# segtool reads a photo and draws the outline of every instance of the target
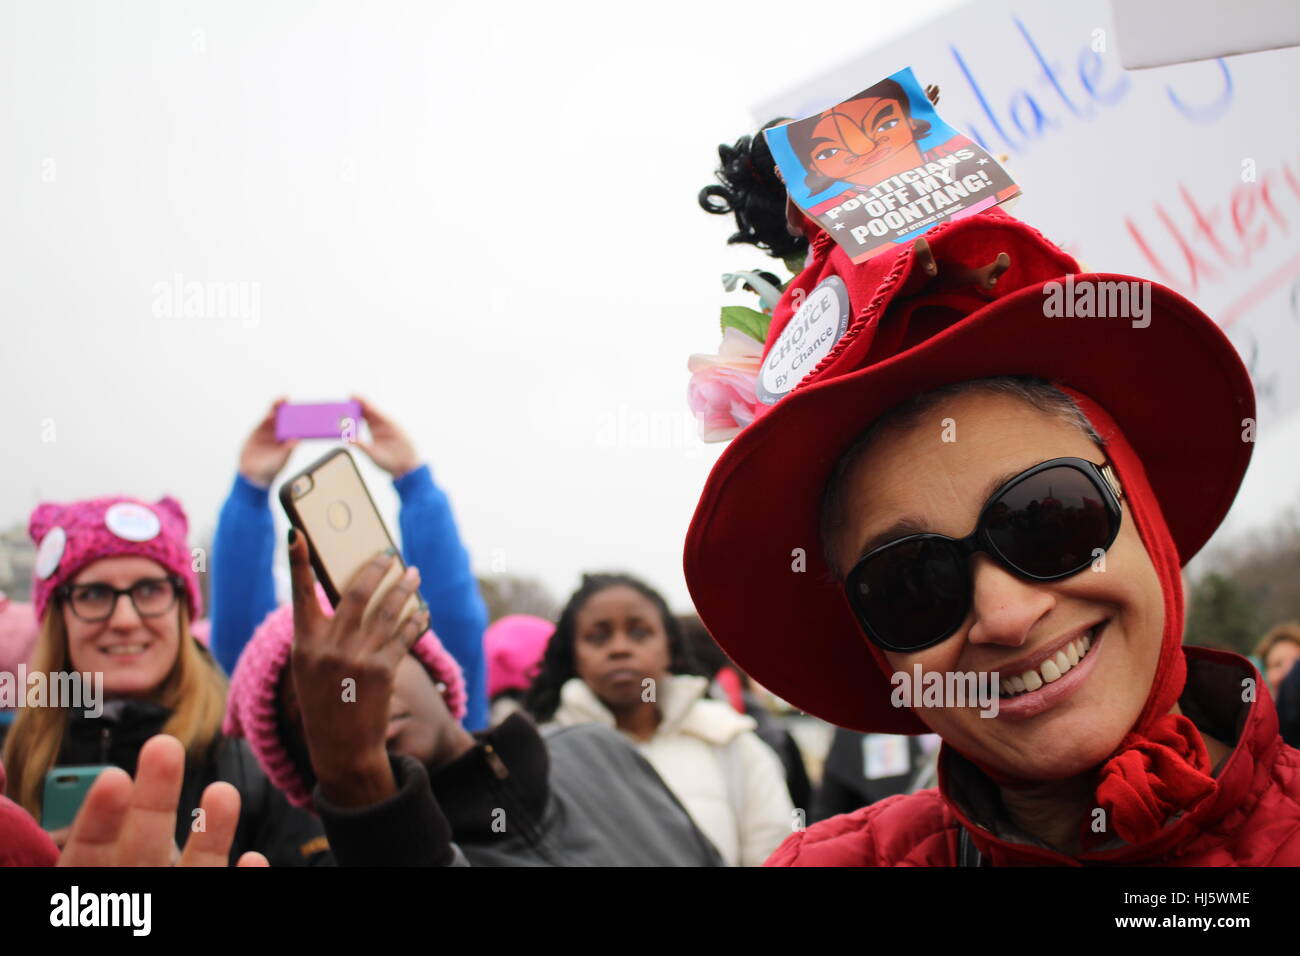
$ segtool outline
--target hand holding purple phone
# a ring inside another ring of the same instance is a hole
[[[277,441],[284,442],[292,439],[311,438],[325,438],[345,441],[351,443],[356,441],[363,418],[361,403],[354,400],[334,403],[302,404],[286,403],[278,405],[276,412],[275,435]]]
[[[354,394],[353,399],[358,402],[368,426],[371,438],[369,442],[358,439],[356,443],[376,465],[386,471],[396,480],[419,467],[421,461],[412,441],[394,421],[363,398]]]
[[[283,441],[276,436],[276,426],[279,410],[288,401],[282,397],[275,400],[269,410],[250,433],[241,449],[238,468],[239,473],[248,481],[262,488],[269,488],[286,464],[296,444],[296,440]]]

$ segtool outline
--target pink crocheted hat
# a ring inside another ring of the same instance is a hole
[[[265,773],[294,806],[313,808],[310,790],[305,779],[289,754],[280,735],[278,712],[280,685],[289,665],[293,639],[293,607],[287,604],[271,612],[255,632],[242,652],[230,681],[223,734],[245,738]],[[459,720],[466,714],[467,694],[460,666],[430,630],[413,645],[412,651],[436,683],[443,685],[443,698],[452,716]],[[316,591],[326,614],[332,616],[333,610],[319,585]]]
[[[180,503],[169,496],[151,504],[130,497],[111,496],[63,504],[43,503],[34,510],[29,521],[29,535],[38,547],[34,568],[32,597],[37,621],[42,620],[53,592],[89,564],[106,557],[137,556],[149,558],[184,581],[191,620],[199,618],[202,610],[200,590],[187,540],[188,522]]]
[[[532,615],[516,614],[501,618],[486,629],[483,637],[488,669],[488,694],[490,699],[507,690],[527,690],[536,676],[536,671],[555,627],[553,623]]]
[[[30,662],[32,652],[39,634],[39,623],[34,616],[31,604],[12,601],[0,591],[0,672],[16,673],[19,664]]]
[[[201,618],[190,621],[190,631],[193,637],[201,644],[205,647],[210,648],[210,642],[211,622],[209,618]]]
[[[30,604],[12,602],[4,593],[0,591],[0,672],[16,673],[19,664],[28,662],[39,631]],[[6,785],[6,774],[2,763],[0,763],[0,796],[4,796]]]

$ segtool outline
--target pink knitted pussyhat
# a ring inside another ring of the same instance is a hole
[[[0,672],[16,673],[19,664],[29,663],[40,629],[31,604],[12,601],[0,591]]]
[[[488,668],[488,694],[490,699],[507,690],[525,691],[530,687],[548,643],[555,629],[554,623],[532,615],[516,614],[503,617],[492,624],[485,630],[483,639]]]
[[[271,612],[255,632],[242,652],[230,681],[222,732],[228,736],[245,738],[268,778],[282,791],[293,805],[314,810],[310,788],[288,751],[281,736],[279,713],[279,689],[289,667],[294,627],[292,605],[286,604]],[[443,685],[443,699],[454,718],[460,720],[466,714],[467,694],[460,666],[430,630],[417,640],[411,650],[436,683]],[[317,595],[327,616],[333,616],[333,611],[323,590],[317,585]]]
[[[190,632],[197,641],[205,647],[210,648],[211,622],[210,618],[201,618],[190,621]]]
[[[28,659],[37,634],[37,629],[31,619],[31,605],[12,603],[4,593],[0,591],[0,671],[15,672],[19,663],[25,663]],[[0,763],[0,796],[4,796],[6,785],[6,776],[2,761]]]
[[[31,513],[28,532],[37,549],[33,575],[33,602],[37,621],[42,620],[53,593],[88,565],[105,557],[138,556],[153,560],[184,583],[191,620],[199,618],[202,609],[194,558],[187,544],[188,522],[180,503],[168,496],[152,504],[126,496],[110,496],[63,504],[43,502]]]

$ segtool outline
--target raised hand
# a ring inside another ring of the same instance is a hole
[[[226,866],[239,819],[240,795],[230,783],[216,782],[206,787],[200,803],[205,819],[205,829],[192,833],[177,861],[174,839],[177,809],[184,775],[185,755],[183,745],[174,737],[160,734],[148,740],[140,750],[135,781],[124,771],[113,767],[99,774],[72,826],[58,866],[104,867],[109,866],[167,866],[179,861],[180,866]],[[268,866],[266,858],[257,851],[242,854],[237,866]]]
[[[382,413],[363,398],[353,395],[352,399],[360,404],[371,434],[371,442],[359,440],[355,443],[366,453],[377,466],[388,472],[396,479],[420,466],[420,459],[412,442],[393,420]]]
[[[276,410],[288,400],[282,397],[276,399],[266,415],[248,436],[241,450],[238,469],[240,474],[250,482],[264,488],[269,488],[297,445],[297,440],[277,441],[275,434]]]
[[[397,792],[385,745],[391,696],[399,663],[428,627],[428,611],[423,608],[401,617],[404,606],[419,588],[419,572],[411,567],[366,611],[397,558],[381,552],[361,568],[344,589],[333,617],[327,616],[317,596],[306,538],[291,529],[289,548],[294,612],[293,679],[312,767],[326,799],[340,807],[370,807]]]

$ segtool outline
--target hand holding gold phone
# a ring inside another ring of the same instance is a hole
[[[352,457],[345,448],[336,448],[285,482],[280,489],[280,501],[294,527],[307,537],[312,565],[333,606],[338,606],[342,590],[366,562],[382,551],[398,558],[371,597],[366,609],[366,617],[406,568]],[[402,608],[401,620],[423,608],[425,602],[416,594]]]

